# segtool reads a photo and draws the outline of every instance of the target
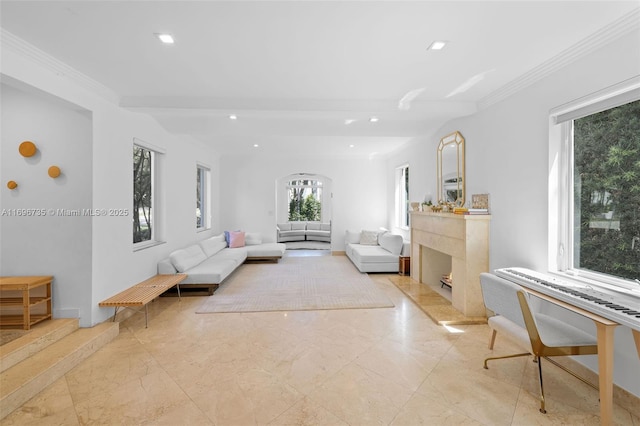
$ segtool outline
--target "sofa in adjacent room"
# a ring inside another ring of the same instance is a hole
[[[259,234],[237,231],[228,233],[227,237],[224,233],[204,240],[182,249],[176,250],[170,254],[168,258],[162,259],[158,264],[158,274],[173,274],[180,273],[187,274],[187,278],[180,283],[180,288],[206,288],[211,295],[225,279],[242,264],[246,262],[268,261],[277,262],[283,255],[286,248],[285,244],[277,243],[263,243]]]
[[[370,231],[364,230],[359,232],[347,230],[345,236],[345,251],[347,256],[358,269],[361,272],[399,272],[399,257],[410,250],[408,242],[405,244],[402,236],[388,232]]]
[[[277,241],[280,242],[305,241],[316,241],[331,242],[331,223],[296,221],[281,223],[277,224]]]

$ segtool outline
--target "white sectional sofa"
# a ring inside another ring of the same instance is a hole
[[[258,234],[247,234],[246,243],[243,247],[229,248],[224,234],[215,236],[171,253],[168,258],[162,259],[158,264],[158,274],[170,274],[183,273],[188,275],[186,279],[180,283],[180,288],[207,288],[210,296],[227,277],[241,265],[246,262],[253,262],[264,261],[277,262],[283,255],[286,248],[285,244],[277,243],[263,243]]]
[[[409,249],[408,244],[405,244],[401,235],[392,234],[388,232],[367,231],[365,230],[358,232],[346,230],[345,239],[345,251],[347,256],[361,272],[399,272],[399,258],[403,253],[407,253]]]
[[[277,241],[280,242],[303,241],[318,241],[331,242],[331,223],[297,221],[291,222],[281,223],[277,224]]]

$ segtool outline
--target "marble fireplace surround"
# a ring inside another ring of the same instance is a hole
[[[452,306],[466,316],[486,316],[486,311],[482,297],[479,278],[480,273],[489,271],[489,237],[490,215],[460,215],[449,213],[411,212],[411,276],[416,282],[439,285],[442,275],[452,273]]]

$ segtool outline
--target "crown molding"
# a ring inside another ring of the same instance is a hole
[[[552,74],[562,68],[597,50],[628,33],[640,28],[640,8],[636,8],[619,19],[614,21],[577,43],[491,93],[478,101],[478,110],[482,110],[501,101]]]
[[[46,53],[38,48],[4,29],[0,27],[0,43],[2,50],[8,49],[25,58],[40,65],[58,76],[64,77],[81,87],[90,91],[115,104],[119,104],[119,97],[114,91],[63,62]]]

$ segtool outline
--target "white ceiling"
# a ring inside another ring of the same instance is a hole
[[[124,108],[151,114],[165,129],[176,134],[189,134],[213,146],[222,154],[289,154],[386,155],[412,138],[431,134],[449,119],[471,114],[496,91],[623,16],[637,12],[639,1],[317,1],[18,1],[2,0],[0,14],[2,28],[72,67],[114,91]],[[171,32],[177,41],[174,45],[162,45],[153,33]],[[426,51],[433,40],[446,40],[450,43],[441,51]],[[464,92],[459,89],[469,82],[476,82]],[[370,116],[380,117],[377,123],[369,123]],[[229,120],[228,114],[237,114],[238,120]]]

